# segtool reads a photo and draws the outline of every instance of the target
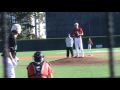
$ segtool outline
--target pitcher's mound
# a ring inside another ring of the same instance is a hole
[[[97,58],[91,57],[85,57],[83,58],[65,58],[53,61],[49,62],[53,65],[84,65],[85,64],[90,65],[93,64],[91,65],[96,64],[109,64],[109,60]],[[120,64],[120,60],[117,60],[114,62]]]

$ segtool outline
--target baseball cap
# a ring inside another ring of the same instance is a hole
[[[14,30],[17,31],[20,35],[21,31],[21,25],[17,24],[13,24],[11,30],[12,31]]]
[[[76,26],[79,26],[79,24],[77,23],[73,24]]]

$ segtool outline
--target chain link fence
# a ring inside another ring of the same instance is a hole
[[[109,60],[110,74],[110,78],[115,78],[114,62],[113,53],[114,39],[112,36],[114,33],[114,22],[113,13],[111,12],[106,12],[106,16],[107,24],[106,23],[107,27],[108,34],[109,46]],[[8,54],[8,45],[7,41],[8,43],[7,39],[7,35],[8,29],[6,28],[7,26],[7,16],[6,18],[7,14],[6,12],[2,12],[1,14],[3,26],[2,24],[2,34],[3,32],[2,36],[3,48],[3,53],[5,54],[4,67],[4,78],[7,78],[7,68],[6,70],[7,67],[7,63],[6,65]]]

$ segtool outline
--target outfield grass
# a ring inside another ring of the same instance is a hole
[[[55,72],[59,71],[59,72],[54,74],[54,77],[59,78],[95,78],[104,77],[108,77],[109,75],[108,71],[108,67],[106,66],[102,67],[104,66],[61,66],[63,67],[54,66],[54,70]],[[64,70],[64,72],[62,71],[60,70]]]
[[[109,65],[94,65],[82,66],[84,65],[77,66],[73,66],[61,65],[63,66],[57,65],[53,65],[55,66],[52,66],[54,71],[53,76],[54,74],[54,78],[105,78],[110,76]],[[16,72],[16,77],[19,78],[27,78],[27,72],[26,68],[28,64],[32,61],[34,60],[26,60],[22,61],[22,60],[17,64],[19,65],[15,68]],[[52,51],[44,51],[42,52],[46,55],[44,56],[53,56],[64,55],[66,54],[66,50],[54,50]],[[23,57],[32,56],[34,54],[33,50],[32,52],[18,52],[17,55],[19,57]],[[103,48],[99,49],[92,49],[93,53],[93,54],[98,53],[108,53],[108,49],[106,48]],[[116,76],[120,76],[120,71],[119,73],[120,68],[120,65],[119,64],[115,64],[115,74]],[[1,61],[0,64],[0,78],[3,78],[3,67]],[[119,52],[120,50],[120,48],[114,48],[114,52]],[[58,59],[56,58],[52,59],[47,59],[48,62],[53,61]],[[116,60],[120,60],[120,56],[115,56],[114,59]],[[108,57],[106,56],[99,56],[99,58],[104,58],[108,59]],[[85,51],[86,55],[88,52],[88,51],[86,48]]]

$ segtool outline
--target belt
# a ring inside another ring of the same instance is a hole
[[[77,38],[81,38],[79,37],[74,37]]]

